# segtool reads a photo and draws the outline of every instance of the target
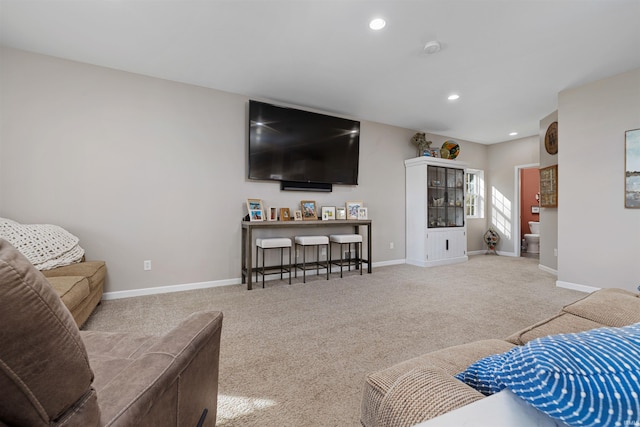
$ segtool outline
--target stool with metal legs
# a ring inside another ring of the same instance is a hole
[[[339,244],[340,252],[340,259],[335,261],[331,261],[331,255],[329,255],[330,263],[340,266],[340,277],[343,278],[343,266],[348,265],[350,271],[352,265],[355,265],[356,269],[360,269],[360,275],[362,275],[362,247],[363,237],[359,234],[345,234],[341,235],[330,235],[329,239],[332,245],[335,244]],[[356,253],[356,257],[351,257],[351,244],[355,245]],[[346,245],[349,252],[349,257],[344,260],[344,245]]]
[[[297,272],[298,268],[303,269],[303,283],[306,283],[306,270],[311,269],[315,267],[318,275],[320,274],[320,268],[326,268],[327,272],[327,281],[329,278],[329,272],[330,266],[328,260],[329,240],[327,236],[295,236],[295,241],[296,255],[298,252],[298,248],[302,246],[302,255],[303,261],[301,267],[296,256],[295,277],[297,277]],[[316,246],[316,260],[308,262],[306,260],[306,248],[310,246]],[[320,261],[320,249],[323,245],[326,249],[327,253],[327,261]]]
[[[258,274],[262,274],[262,286],[265,287],[265,274],[280,272],[280,279],[283,279],[283,274],[288,271],[289,277],[289,284],[291,284],[291,255],[292,241],[288,238],[258,238],[256,241],[256,283],[258,280]],[[265,266],[265,249],[280,249],[280,265]],[[289,261],[287,265],[284,264],[284,259],[283,254],[284,248],[288,248],[289,252]],[[262,249],[262,267],[259,263],[259,249]]]

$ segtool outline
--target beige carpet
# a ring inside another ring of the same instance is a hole
[[[471,256],[468,263],[426,269],[407,265],[381,267],[361,276],[353,272],[341,279],[334,273],[329,281],[315,276],[303,284],[299,281],[290,286],[284,281],[267,282],[267,288],[248,291],[241,285],[118,300],[104,301],[86,324],[85,329],[111,331],[132,331],[155,334],[164,333],[193,311],[220,310],[224,315],[221,349],[218,426],[358,426],[363,382],[367,373],[439,348],[485,338],[501,338],[557,312],[562,306],[583,296],[580,292],[555,288],[555,276],[538,269],[538,260],[487,255]]]

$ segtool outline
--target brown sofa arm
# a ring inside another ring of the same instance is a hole
[[[389,390],[381,404],[377,427],[408,427],[446,413],[484,398],[482,394],[458,380],[440,368],[433,366],[423,366],[414,369],[399,378]]]
[[[101,425],[110,426],[155,426],[160,425],[197,426],[205,409],[207,413],[203,426],[214,426],[216,418],[220,343],[222,320],[223,316],[221,312],[201,312],[193,314],[137,357],[131,360],[127,367],[119,372],[98,390],[98,400],[101,412]]]

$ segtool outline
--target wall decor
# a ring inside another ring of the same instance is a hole
[[[549,125],[546,132],[544,141],[545,149],[549,154],[553,155],[557,154],[558,150],[558,122],[554,122]]]
[[[540,207],[549,208],[557,207],[558,203],[558,165],[553,165],[551,166],[540,169]]]
[[[336,208],[332,206],[323,206],[322,209],[322,220],[335,220],[336,218]]]
[[[361,220],[365,220],[368,219],[368,209],[365,207],[360,207],[358,210],[357,219]]]
[[[640,208],[640,129],[630,130],[625,132],[626,149],[625,154],[625,208]]]
[[[261,199],[247,199],[247,205],[249,216],[250,221],[264,221],[264,211],[262,201]]]
[[[295,210],[294,213],[294,221],[301,221],[303,220],[302,211],[300,210]]]
[[[357,220],[358,218],[358,209],[363,205],[362,201],[347,201],[345,205],[346,209],[346,219],[351,220],[349,219],[353,219]]]
[[[316,203],[315,201],[307,200],[302,200],[301,203],[302,216],[303,220],[317,220],[318,218],[317,216]]]
[[[341,220],[345,220],[346,218],[346,208],[344,207],[336,207],[336,219]]]
[[[291,220],[290,215],[290,209],[288,208],[280,208],[280,221],[287,221]]]
[[[454,159],[458,156],[460,152],[460,148],[458,143],[452,140],[449,140],[444,142],[440,150],[442,158]]]

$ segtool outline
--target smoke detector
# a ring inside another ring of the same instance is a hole
[[[428,54],[433,54],[438,52],[441,50],[441,46],[440,42],[433,40],[435,41],[429,41],[424,47],[424,52]]]

